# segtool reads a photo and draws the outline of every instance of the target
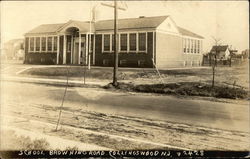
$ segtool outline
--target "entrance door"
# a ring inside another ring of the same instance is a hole
[[[79,43],[75,43],[74,45],[73,58],[73,64],[78,64],[79,54]]]
[[[80,63],[81,64],[86,64],[86,60],[85,51],[85,43],[81,43],[81,54],[80,58],[81,56]]]

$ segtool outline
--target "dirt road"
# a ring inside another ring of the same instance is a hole
[[[152,143],[157,143],[179,147],[192,149],[247,150],[249,138],[248,132],[249,124],[248,116],[249,108],[246,102],[241,102],[237,104],[217,102],[202,100],[183,99],[169,96],[163,96],[148,94],[135,94],[119,92],[112,92],[97,88],[80,88],[74,87],[69,89],[67,93],[63,110],[62,120],[61,124],[80,129],[76,130],[64,127],[60,132],[53,133],[46,129],[46,124],[43,126],[32,123],[29,120],[41,121],[45,123],[55,124],[58,116],[58,111],[61,101],[63,95],[64,87],[59,87],[11,82],[2,82],[1,85],[3,110],[2,113],[12,116],[26,118],[28,122],[11,123],[16,127],[29,129],[33,131],[40,131],[65,138],[97,144],[97,145],[114,149],[135,148],[150,148],[164,147],[166,146]],[[109,134],[140,140],[134,141],[122,138],[112,138]],[[94,132],[102,132],[103,134],[96,134],[83,132],[80,130],[90,130]],[[141,140],[147,140],[151,142],[141,144]]]

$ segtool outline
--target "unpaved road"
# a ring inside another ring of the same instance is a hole
[[[147,140],[151,142],[192,149],[229,150],[249,150],[249,136],[248,132],[249,128],[249,121],[248,117],[249,109],[247,102],[231,103],[214,102],[206,100],[200,100],[184,99],[168,96],[162,96],[150,94],[135,94],[119,92],[112,92],[97,88],[83,88],[75,87],[69,88],[65,100],[62,116],[62,125],[67,125],[73,129],[62,127],[61,131],[53,132],[48,127],[29,122],[32,120],[55,124],[58,116],[58,110],[63,95],[64,87],[51,86],[10,82],[1,82],[2,100],[2,114],[29,119],[25,122],[12,122],[11,126],[27,129],[78,141],[97,144],[97,145],[113,149],[138,148],[156,148],[160,147],[153,144],[142,144],[139,142],[134,142],[124,139],[111,138],[108,134],[128,137],[140,140]],[[101,132],[108,135],[98,135],[85,132],[80,130],[89,130],[97,132]],[[76,130],[72,128],[80,128]]]

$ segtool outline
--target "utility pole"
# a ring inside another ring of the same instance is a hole
[[[118,83],[117,82],[118,66],[118,33],[117,35],[118,29],[118,19],[117,21],[118,17],[117,4],[117,0],[114,0],[114,44],[115,42],[114,51],[114,63],[113,78],[113,86],[117,86]]]
[[[114,44],[115,42],[114,51],[114,63],[113,76],[113,80],[112,84],[113,86],[117,86],[118,84],[117,80],[118,70],[118,9],[126,11],[124,10],[127,10],[121,7],[118,7],[117,2],[117,0],[114,0],[114,6],[108,4],[102,3],[101,4],[105,6],[112,7],[114,8]]]

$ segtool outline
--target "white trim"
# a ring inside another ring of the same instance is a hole
[[[71,59],[70,63],[73,64],[73,35],[71,35]]]
[[[59,46],[60,42],[59,44],[60,38],[59,34],[57,37],[57,64],[59,64]]]
[[[63,46],[63,64],[66,64],[66,35],[62,36],[64,37]],[[46,44],[47,44],[47,43],[46,42]]]
[[[154,65],[153,63],[154,66],[155,62],[155,45],[154,47],[155,43],[155,33],[154,31],[152,35],[153,36],[152,40],[153,38],[152,47],[152,57]]]
[[[79,43],[79,46],[78,46],[78,64],[81,64],[81,40],[83,40],[81,39],[81,33],[79,32],[79,41],[78,42]],[[85,36],[85,43],[86,43],[86,37],[87,37],[87,35]],[[85,54],[86,54],[86,50],[85,50]],[[86,45],[86,44],[85,44]],[[86,46],[85,46],[86,47]]]
[[[85,39],[86,37],[85,42],[85,60],[83,64],[87,65],[89,53],[89,34],[86,34]],[[81,51],[81,46],[80,48],[80,53]],[[80,42],[81,42],[81,41],[80,40]],[[80,45],[81,45],[81,44],[80,43]]]
[[[95,65],[95,37],[96,35],[94,33],[93,40],[93,65]]]

